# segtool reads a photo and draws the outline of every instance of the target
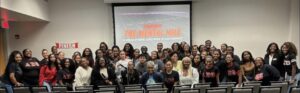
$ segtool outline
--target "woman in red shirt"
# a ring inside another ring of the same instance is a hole
[[[58,64],[56,58],[54,54],[50,54],[48,58],[49,58],[49,60],[48,64],[43,66],[40,70],[39,83],[40,86],[46,86],[49,93],[50,91],[51,93],[51,86],[57,85],[56,84],[56,77],[58,66]]]

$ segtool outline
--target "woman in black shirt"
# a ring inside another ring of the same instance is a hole
[[[93,85],[95,90],[96,88],[97,90],[97,86],[102,85],[112,85],[116,84],[116,75],[114,70],[110,68],[107,67],[108,60],[103,57],[100,57],[102,58],[98,58],[100,59],[95,62],[97,63],[92,71],[91,78],[91,85]]]
[[[287,78],[284,80],[289,81],[290,84],[297,84],[300,79],[300,76],[296,62],[297,60],[296,61],[297,51],[296,46],[291,42],[285,42],[281,47],[281,52],[283,53],[284,57],[283,66],[284,64],[284,70],[287,76],[284,76]]]
[[[229,53],[230,54],[226,54],[225,58],[226,64],[226,82],[236,82],[237,84],[237,86],[241,86],[242,82],[242,77],[240,72],[240,68],[238,64],[235,62],[234,63],[235,59],[234,61],[234,55]]]
[[[208,56],[206,57],[205,68],[202,75],[203,79],[202,80],[203,83],[207,82],[211,82],[211,85],[209,86],[214,87],[218,87],[219,80],[219,76],[220,74],[218,69],[216,69],[218,68],[214,66],[213,59],[211,56]]]
[[[271,65],[278,69],[280,73],[281,78],[283,79],[285,72],[284,74],[284,70],[283,61],[284,57],[280,52],[278,45],[279,44],[272,42],[274,43],[271,43],[269,44],[267,49],[266,52],[267,52],[264,58],[264,63],[267,64]]]
[[[166,71],[162,72],[164,85],[167,87],[165,88],[169,88],[168,89],[167,93],[172,93],[173,87],[174,85],[178,85],[179,79],[179,75],[177,71],[171,70],[173,69],[173,65],[171,61],[167,61],[165,64],[165,70]]]
[[[104,56],[108,56],[107,51],[108,53],[108,47],[106,43],[105,42],[101,42],[99,46],[99,48],[104,54]]]
[[[22,60],[22,56],[21,52],[17,51],[14,51],[10,54],[8,63],[6,67],[5,72],[3,78],[4,76],[4,80],[3,80],[6,84],[6,89],[8,93],[12,93],[12,86],[21,86],[23,85],[22,82],[23,71],[21,69],[19,64]]]
[[[214,65],[220,72],[219,71],[220,74],[219,79],[222,83],[226,74],[226,65],[225,61],[221,58],[221,54],[222,55],[220,50],[218,49],[216,50],[214,50],[212,54],[213,57]]]
[[[74,80],[75,77],[73,72],[72,72],[71,68],[75,68],[73,67],[75,66],[73,60],[69,58],[65,58],[61,63],[62,69],[58,71],[57,76],[58,85],[64,86],[68,86],[67,87],[69,91],[72,90],[72,84]]]
[[[205,67],[205,63],[203,62],[201,62],[201,58],[199,54],[198,54],[195,56],[194,57],[192,61],[192,67],[196,68],[199,74],[199,81],[202,81],[202,71],[203,71]]]

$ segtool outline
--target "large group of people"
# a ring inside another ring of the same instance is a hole
[[[110,49],[105,42],[101,42],[99,48],[93,53],[90,48],[85,48],[82,53],[77,51],[73,53],[72,57],[65,57],[64,51],[58,51],[56,46],[51,46],[51,54],[47,49],[43,49],[41,53],[44,58],[40,60],[32,56],[32,51],[29,49],[25,49],[21,52],[16,50],[10,54],[4,75],[1,78],[1,87],[5,87],[8,93],[13,93],[13,87],[26,86],[46,86],[49,92],[51,92],[51,86],[67,86],[68,90],[75,90],[75,86],[80,86],[93,85],[95,90],[100,85],[116,85],[118,86],[134,84],[141,84],[144,89],[147,89],[147,85],[161,83],[168,89],[168,93],[172,92],[174,85],[184,85],[210,82],[210,87],[218,87],[221,82],[236,82],[236,87],[243,87],[243,82],[254,81],[262,81],[261,86],[266,86],[271,85],[270,81],[287,81],[291,85],[299,86],[300,75],[299,70],[296,64],[297,49],[292,42],[286,42],[279,47],[277,43],[270,43],[266,50],[266,55],[263,57],[258,57],[254,58],[251,52],[246,50],[239,56],[234,53],[234,47],[224,43],[218,48],[212,45],[211,40],[206,40],[204,45],[190,45],[185,42],[173,43],[170,48],[164,47],[163,43],[157,43],[157,50],[149,52],[147,46],[143,46],[140,48],[134,48],[130,43],[126,43],[123,49],[116,45],[115,45]]]

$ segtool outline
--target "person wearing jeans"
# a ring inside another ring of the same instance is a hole
[[[57,81],[56,77],[57,73],[59,67],[58,66],[57,60],[54,54],[50,54],[48,58],[49,58],[49,63],[48,61],[47,65],[43,66],[40,71],[39,84],[41,86],[46,86],[49,93],[50,91],[51,93],[51,86],[55,86]]]
[[[2,85],[1,83],[1,87],[5,87],[6,88],[6,92],[9,93],[13,93],[13,86],[23,86],[22,81],[23,81],[22,76],[23,76],[23,72],[19,64],[20,64],[22,60],[22,56],[21,52],[17,51],[14,51],[10,54],[8,63],[6,67],[5,72],[2,79],[1,78]]]
[[[297,85],[299,85],[296,83],[298,83],[300,79],[300,75],[299,70],[297,66],[297,59],[296,61],[297,51],[296,46],[291,42],[285,42],[281,47],[281,53],[282,53],[284,58],[283,63],[285,76],[285,80],[289,82],[290,86]],[[290,88],[289,89],[290,91]]]

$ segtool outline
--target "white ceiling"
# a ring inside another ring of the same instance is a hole
[[[1,16],[7,16],[8,17],[8,21],[11,22],[15,22],[30,21],[43,21],[45,20],[41,20],[41,19],[30,16],[28,16],[28,15],[13,11],[6,9],[1,7],[0,10],[1,12],[2,10]]]
[[[105,3],[129,3],[142,2],[164,2],[177,1],[193,1],[191,0],[104,0]]]

